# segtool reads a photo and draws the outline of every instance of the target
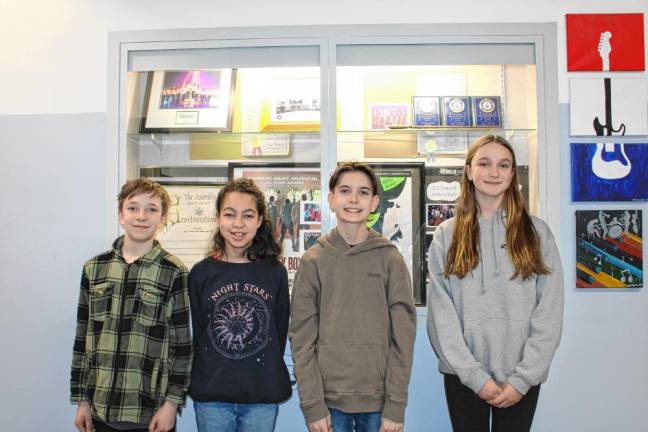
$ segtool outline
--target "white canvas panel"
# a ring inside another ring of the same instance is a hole
[[[644,78],[611,78],[611,100],[612,128],[618,130],[624,123],[626,136],[639,135],[648,135],[648,125],[646,83]],[[570,136],[596,136],[597,134],[593,125],[596,117],[604,126],[606,122],[605,88],[604,77],[600,78],[576,78],[570,79]],[[621,135],[621,132],[613,132],[612,135]]]

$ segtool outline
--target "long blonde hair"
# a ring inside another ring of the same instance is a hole
[[[468,169],[477,151],[487,144],[496,143],[505,147],[510,153],[512,157],[512,176],[510,184],[504,195],[501,206],[506,215],[506,239],[508,252],[515,269],[511,279],[521,276],[524,280],[534,275],[547,274],[551,272],[544,262],[540,248],[540,240],[526,208],[524,199],[518,187],[517,165],[513,148],[507,140],[499,136],[493,135],[486,135],[477,139],[469,148],[465,163],[464,173],[461,183],[461,191],[457,204],[454,233],[447,257],[448,261],[445,269],[444,276],[455,275],[462,279],[479,264],[480,233],[479,228],[479,206],[475,197],[475,190],[473,182],[468,178]]]

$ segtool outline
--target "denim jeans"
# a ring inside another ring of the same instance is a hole
[[[382,412],[354,413],[346,413],[336,409],[328,407],[331,415],[331,421],[334,432],[379,432],[381,424]]]
[[[261,404],[242,404],[222,402],[202,402],[194,401],[194,407],[198,432],[273,432],[275,428],[278,411],[278,404],[265,403]]]

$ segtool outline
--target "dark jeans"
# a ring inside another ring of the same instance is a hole
[[[94,432],[121,432],[125,431],[121,429],[115,429],[110,427],[104,423],[97,420],[93,419]],[[127,432],[148,432],[148,428],[142,428],[140,429],[128,429]],[[174,432],[176,431],[175,427],[168,432]]]
[[[379,432],[381,426],[381,422],[382,412],[355,413],[346,413],[336,409],[329,407],[331,418],[332,427],[334,432]]]
[[[518,403],[508,408],[501,408],[493,407],[483,400],[469,388],[463,385],[456,375],[444,374],[444,383],[447,402],[451,421],[454,432],[521,432],[530,431],[539,395],[540,385],[531,387]],[[492,430],[490,428],[491,412],[492,414]]]

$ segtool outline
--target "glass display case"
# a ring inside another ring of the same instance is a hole
[[[215,224],[214,201],[218,188],[235,175],[253,177],[266,192],[268,207],[274,211],[275,234],[286,252],[285,262],[292,280],[301,256],[319,235],[336,225],[325,198],[329,175],[340,161],[361,160],[373,165],[380,178],[381,207],[368,223],[395,243],[409,264],[417,304],[425,304],[425,253],[438,223],[452,217],[467,146],[481,134],[504,135],[516,148],[522,188],[533,214],[542,214],[543,184],[539,181],[549,120],[543,109],[546,105],[543,42],[552,29],[538,24],[535,33],[515,26],[494,36],[488,26],[459,27],[384,26],[281,28],[282,38],[270,37],[268,28],[167,32],[120,33],[112,35],[113,61],[119,72],[110,78],[116,95],[109,100],[108,141],[120,143],[113,159],[117,166],[113,187],[137,175],[147,175],[169,186],[173,205],[161,242],[191,265],[206,253]],[[368,30],[379,32],[382,36],[367,36]]]

